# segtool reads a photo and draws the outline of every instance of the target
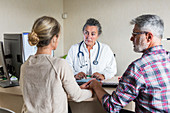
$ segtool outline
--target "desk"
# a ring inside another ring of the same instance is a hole
[[[93,96],[95,97],[91,98],[79,103],[77,103],[73,101],[69,101],[70,106],[72,110],[72,113],[106,113],[106,112],[99,101],[98,102],[97,96]],[[134,102],[130,102],[127,106],[124,107],[124,109],[131,110],[131,111],[135,111],[135,104]],[[110,94],[117,89],[115,88],[103,88]]]
[[[2,107],[10,109],[13,111],[15,111],[17,113],[21,113],[22,106],[23,104],[23,100],[21,91],[19,86],[15,86],[17,87],[3,88],[0,87],[0,107]]]
[[[20,88],[20,86],[15,86],[17,87],[3,88],[0,87],[0,107],[4,107],[12,110],[16,112],[16,113],[20,113],[22,108],[23,103],[23,99],[22,94]],[[104,109],[102,107],[99,101],[98,101],[96,96],[92,97],[94,98],[90,98],[82,102],[77,103],[72,101],[73,100],[69,100],[69,103],[71,107],[73,113],[106,113]],[[134,102],[132,102],[128,104],[125,108],[126,109],[135,111],[134,110]],[[112,90],[116,90],[116,88],[103,88],[110,94],[114,91]]]

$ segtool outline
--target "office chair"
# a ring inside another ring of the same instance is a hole
[[[0,106],[0,113],[15,113],[15,112],[6,108],[1,108]]]

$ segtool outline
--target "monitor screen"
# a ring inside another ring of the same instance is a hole
[[[31,46],[28,42],[28,34],[30,33],[26,32],[24,33],[22,33],[22,38],[23,36],[22,40],[23,44],[23,54],[24,62],[28,59],[30,55],[35,55],[37,51],[37,46]],[[54,49],[52,52],[52,56],[54,56]]]
[[[30,33],[23,33],[22,35],[23,39],[22,37],[23,47],[23,58],[24,62],[28,59],[30,55],[32,55],[36,54],[37,48],[36,46],[30,46],[28,42],[28,34]]]

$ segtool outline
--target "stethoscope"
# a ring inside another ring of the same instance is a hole
[[[89,64],[84,64],[84,66],[80,60],[80,55],[81,53],[84,58],[84,54],[80,49],[83,42],[84,41],[82,41],[79,46],[77,55],[80,63],[81,64],[80,68],[81,68],[88,65]],[[94,61],[93,62],[94,65],[97,65],[98,63],[97,59],[98,59],[100,49],[100,45],[98,41],[97,40],[98,46],[98,50],[97,55]]]

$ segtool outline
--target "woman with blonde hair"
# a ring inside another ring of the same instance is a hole
[[[88,83],[84,84],[79,87],[76,82],[74,78],[73,73],[71,68],[64,59],[56,58],[51,55],[52,51],[56,49],[57,48],[60,36],[60,25],[57,21],[57,20],[51,17],[45,16],[38,18],[35,22],[32,28],[32,32],[29,34],[29,38],[28,40],[30,45],[34,46],[35,44],[38,48],[36,54],[29,57],[28,59],[21,67],[20,83],[21,89],[23,94],[24,104],[22,112],[27,113],[68,113],[68,94],[72,100],[79,102],[91,97],[93,93],[89,90],[85,89]]]

